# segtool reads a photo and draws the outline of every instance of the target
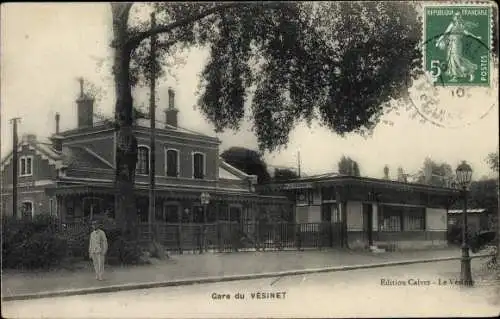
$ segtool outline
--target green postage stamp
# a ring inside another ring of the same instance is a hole
[[[459,5],[430,5],[424,7],[424,69],[430,76],[435,85],[448,86],[490,86],[491,78],[492,17],[492,6],[486,5],[463,6]]]

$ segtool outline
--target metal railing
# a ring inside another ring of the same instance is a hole
[[[155,239],[170,251],[194,251],[203,252],[208,250],[223,252],[251,249],[262,250],[273,250],[315,248],[320,249],[324,247],[342,246],[342,229],[341,224],[333,224],[328,222],[320,223],[260,222],[248,222],[244,223],[223,221],[212,223],[203,224],[191,223],[155,223],[152,228]],[[138,225],[139,240],[145,243],[150,240],[147,223],[142,223]]]
[[[209,251],[228,252],[252,249],[259,250],[276,250],[293,249],[333,247],[340,247],[344,246],[342,224],[329,222],[315,223],[269,222],[248,221],[242,222],[219,221],[210,223],[177,223],[155,222],[151,229],[153,234],[149,233],[148,223],[137,223],[137,232],[139,243],[148,244],[152,237],[170,251],[176,251],[180,253],[187,251],[204,252]],[[90,231],[90,223],[84,220],[67,222],[58,222],[55,226],[55,230],[66,237],[71,250],[80,251],[85,244]]]

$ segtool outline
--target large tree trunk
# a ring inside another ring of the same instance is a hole
[[[133,115],[133,103],[131,91],[130,76],[130,63],[131,49],[128,44],[128,35],[127,30],[128,16],[131,4],[112,3],[113,23],[113,33],[114,37],[113,42],[114,51],[113,72],[115,84],[116,103],[115,108],[115,117],[117,133],[116,156],[116,167],[115,186],[117,191],[116,206],[116,218],[118,223],[123,230],[134,237],[137,235],[136,228],[137,217],[134,190],[135,171],[137,159],[137,140],[133,133],[132,127]]]

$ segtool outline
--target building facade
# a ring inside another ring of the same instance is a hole
[[[493,230],[496,222],[494,214],[486,209],[482,208],[467,208],[468,222],[468,230],[473,234],[482,231]],[[461,228],[463,224],[463,209],[454,209],[448,211],[448,225],[451,229],[453,226],[457,226]]]
[[[138,222],[148,222],[148,185],[151,172],[149,156],[155,156],[155,206],[154,223],[209,223],[215,221],[224,221],[242,223],[254,220],[263,211],[291,210],[290,203],[286,197],[260,195],[255,192],[256,176],[248,175],[223,161],[219,156],[219,139],[179,127],[177,122],[178,110],[175,105],[175,94],[169,89],[169,104],[165,111],[165,119],[162,125],[156,124],[156,153],[150,154],[150,120],[138,119],[133,128],[138,141],[138,157],[135,182],[137,216]],[[39,141],[35,135],[24,135],[17,147],[19,159],[18,180],[18,212],[12,212],[12,151],[1,162],[2,180],[1,208],[3,215],[13,215],[30,218],[43,213],[55,215],[67,223],[84,221],[105,216],[115,218],[116,195],[114,186],[116,155],[116,131],[110,121],[94,122],[94,101],[82,92],[76,102],[78,128],[61,132],[59,128],[59,114],[55,119],[55,131],[48,142]],[[209,194],[209,203],[203,206],[199,198],[203,192]]]
[[[442,247],[447,246],[447,212],[452,203],[459,196],[458,191],[452,189],[384,180],[335,174],[325,174],[291,180],[287,182],[267,185],[260,188],[264,193],[281,194],[289,197],[295,204],[295,214],[296,222],[302,225],[309,223],[319,223],[319,232],[323,231],[330,246],[356,248],[367,248],[371,246],[385,247],[391,249]]]

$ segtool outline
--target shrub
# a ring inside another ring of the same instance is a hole
[[[82,225],[78,225],[79,227],[63,229],[62,234],[66,239],[68,243],[68,252],[69,256],[73,257],[82,258],[85,260],[89,259],[88,252],[88,248],[90,232],[89,227],[84,224]]]
[[[48,268],[52,266],[57,265],[67,256],[67,242],[63,237],[48,230],[46,230],[40,233],[36,233],[21,244],[19,248],[22,250],[22,259],[20,262],[23,268],[33,269],[34,268]]]
[[[59,220],[49,215],[41,214],[35,216],[34,220],[18,219],[7,217],[2,218],[2,257],[3,267],[8,268],[47,268],[60,263],[66,257],[67,249],[67,243],[64,237],[58,235]]]
[[[108,247],[107,260],[108,264],[115,265],[135,265],[144,263],[143,256],[143,251],[141,247],[137,241],[130,239],[122,233],[121,229],[114,228],[112,229],[105,230],[107,236],[108,242]]]
[[[67,242],[63,237],[49,230],[46,230],[42,232],[36,232],[31,235],[26,237],[19,241],[15,242],[11,241],[11,242],[4,241],[2,254],[3,262],[3,267],[8,268],[25,268],[29,269],[42,268],[48,268],[58,264],[66,257],[67,251]],[[21,236],[15,236],[10,238],[20,238]]]
[[[236,228],[231,230],[231,245],[232,243],[233,250],[237,251],[240,249],[245,248],[246,245],[251,243],[250,239],[247,236],[245,232],[238,228]]]
[[[496,240],[497,233],[493,231],[483,231],[475,234],[469,241],[472,252],[477,252],[493,244],[496,244],[497,238]]]
[[[34,234],[35,230],[34,224],[30,221],[20,220],[10,217],[4,217],[2,220],[2,257],[3,267],[10,268],[21,267],[22,258],[23,252],[20,246]]]
[[[35,232],[42,232],[46,230],[51,230],[49,231],[55,232],[60,230],[61,224],[58,218],[49,214],[38,214],[33,218],[32,222]]]
[[[90,233],[90,225],[84,223],[76,225],[64,225],[52,216],[40,214],[32,220],[19,220],[7,217],[2,217],[2,254],[3,268],[47,268],[58,264],[67,257],[71,256],[88,260],[88,249]],[[137,241],[127,238],[112,220],[102,220],[108,240],[108,264],[139,264],[144,262],[142,249]]]
[[[447,233],[448,242],[452,244],[460,245],[462,242],[462,227],[459,225],[454,225],[450,227],[449,226]],[[470,241],[474,237],[470,230],[471,229],[468,229],[467,239]]]
[[[88,252],[88,248],[91,230],[91,225],[87,221],[83,221],[82,223],[64,226],[62,227],[61,232],[68,242],[68,253],[71,257],[82,258],[85,260],[89,260]],[[103,228],[108,238],[108,243],[113,241],[114,236],[115,238],[114,232],[118,231],[115,224],[113,220],[106,218],[97,221],[103,222],[104,227]]]
[[[143,253],[141,248],[137,242],[128,240],[123,237],[118,237],[109,247],[107,257],[108,263],[114,265],[120,264],[123,265],[134,265],[142,263],[142,259]]]

